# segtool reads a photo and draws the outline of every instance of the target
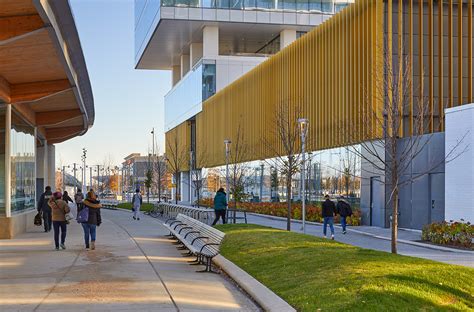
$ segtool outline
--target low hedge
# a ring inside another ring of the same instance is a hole
[[[143,203],[140,210],[146,212],[148,212],[152,210],[154,206],[153,204],[149,203]],[[132,204],[128,202],[124,202],[126,203],[119,203],[117,206],[117,208],[128,209],[128,210],[132,210]]]
[[[287,217],[287,202],[262,202],[256,203],[246,202],[238,203],[238,208],[250,212],[281,217]],[[306,206],[306,221],[323,222],[321,207],[321,203],[308,203]],[[359,209],[353,207],[353,215],[347,219],[348,224],[355,226],[361,225],[361,213]],[[292,203],[291,218],[299,220],[302,218],[302,207],[301,203]],[[200,205],[208,207],[213,207],[213,198],[207,198],[200,201]],[[339,223],[339,214],[335,218],[335,222]],[[233,208],[234,203],[230,202],[228,207]]]
[[[442,222],[438,222],[432,223],[423,227],[422,232],[422,240],[429,241],[436,244],[445,245],[450,245],[467,248],[474,248],[472,241],[474,237],[474,226],[468,222],[448,222],[444,221]]]

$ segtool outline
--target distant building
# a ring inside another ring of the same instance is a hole
[[[140,189],[142,193],[146,194],[147,190],[144,182],[147,180],[147,173],[150,169],[154,177],[152,179],[153,183],[149,191],[151,195],[158,195],[160,192],[162,196],[167,196],[167,192],[169,184],[167,181],[170,180],[165,171],[166,164],[163,156],[154,155],[145,155],[143,156],[139,153],[133,153],[124,158],[124,162],[122,164],[122,190],[127,193],[134,192],[136,188]],[[157,183],[159,179],[161,179],[161,183]],[[157,189],[161,186],[161,192]]]

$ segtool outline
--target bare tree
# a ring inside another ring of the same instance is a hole
[[[455,155],[464,138],[444,157],[429,164],[428,169],[414,176],[406,174],[413,161],[428,145],[433,135],[428,133],[428,113],[427,102],[424,96],[411,97],[410,88],[413,84],[412,79],[412,66],[408,58],[402,59],[394,65],[392,61],[387,57],[384,67],[385,71],[381,76],[374,72],[375,85],[372,96],[367,94],[362,110],[359,114],[361,119],[362,138],[374,138],[359,144],[360,148],[355,146],[350,147],[351,151],[370,166],[364,166],[363,171],[385,177],[378,182],[384,183],[387,194],[386,205],[392,208],[391,237],[391,253],[397,253],[398,216],[398,200],[401,187],[439,167],[443,162],[452,160],[460,154]],[[413,119],[413,134],[402,141],[400,139],[404,133],[404,125],[407,116]],[[360,141],[356,132],[344,127],[341,132],[353,142]],[[373,108],[373,101],[377,103],[383,103],[383,107]],[[413,113],[409,113],[410,101],[413,101]],[[420,85],[423,85],[422,74]]]
[[[187,159],[187,153],[186,149],[184,145],[180,145],[177,134],[170,134],[170,138],[166,142],[167,147],[166,160],[167,161],[169,170],[175,177],[176,189],[175,203],[178,204],[178,198],[180,194],[179,179],[180,181],[180,173],[186,163]]]
[[[245,196],[245,189],[249,182],[249,172],[250,168],[249,164],[244,161],[248,155],[247,154],[249,150],[247,144],[244,139],[244,133],[242,125],[242,122],[239,122],[236,134],[232,141],[232,146],[230,152],[230,163],[229,167],[230,183],[230,192],[231,192],[234,204],[234,208],[238,209],[237,208],[238,203],[242,202]],[[235,218],[235,211],[234,216]]]
[[[164,158],[164,156],[157,156],[153,164],[154,177],[156,177],[156,185],[158,196],[158,201],[161,202],[162,193],[165,188],[166,182],[166,162]]]
[[[206,180],[206,171],[203,169],[204,165],[207,161],[207,149],[205,146],[201,145],[197,153],[192,153],[193,157],[190,161],[191,168],[190,171],[191,179],[191,183],[196,193],[196,203],[197,207],[200,207],[200,203],[202,191],[204,185],[204,181]]]
[[[350,152],[350,150],[346,149],[346,151],[345,155],[341,158],[342,170],[343,181],[342,181],[345,191],[346,196],[349,196],[352,181],[356,175],[357,165],[357,158],[355,154]]]
[[[301,164],[300,145],[300,130],[298,126],[297,119],[302,117],[301,101],[288,99],[279,103],[274,114],[274,130],[264,136],[262,143],[269,149],[269,153],[277,156],[267,161],[271,162],[271,166],[278,169],[281,175],[285,177],[287,204],[287,230],[291,231],[291,213],[292,191],[292,181],[294,176],[299,172]],[[290,107],[294,108],[291,111]]]

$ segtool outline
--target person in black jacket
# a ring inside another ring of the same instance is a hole
[[[346,218],[352,215],[352,210],[350,205],[344,198],[344,196],[341,196],[341,197],[338,201],[336,208],[337,212],[340,216],[340,222],[343,230],[342,234],[346,234]]]
[[[87,193],[86,199],[82,203],[82,205],[78,206],[78,212],[87,207],[89,211],[88,220],[87,222],[81,224],[83,228],[85,245],[86,249],[90,249],[95,250],[96,232],[96,227],[102,223],[100,209],[102,206],[99,201],[98,201],[94,192],[91,191]],[[90,239],[90,245],[89,242],[89,237]]]
[[[44,224],[44,232],[48,232],[51,231],[52,225],[52,214],[51,208],[48,204],[48,202],[52,197],[51,187],[50,186],[46,186],[45,188],[45,192],[41,194],[40,199],[39,199],[37,208],[38,212],[41,212],[43,218]]]
[[[67,191],[64,191],[62,197],[63,200],[67,203],[71,202],[72,204],[73,202],[73,201],[71,197],[69,196]]]
[[[334,223],[333,219],[336,212],[336,207],[333,201],[330,200],[329,195],[325,195],[325,200],[322,205],[322,216],[324,221],[323,224],[323,231],[324,237],[326,237],[327,231],[327,227],[328,223],[331,231],[331,239],[334,240],[334,227],[333,223]]]

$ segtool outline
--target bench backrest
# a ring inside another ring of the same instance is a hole
[[[200,232],[201,236],[205,236],[209,238],[207,241],[209,243],[213,243],[220,244],[222,241],[225,235],[226,234],[204,223],[190,217],[182,214],[178,214],[177,220],[187,224],[189,226],[193,227],[193,229]]]

